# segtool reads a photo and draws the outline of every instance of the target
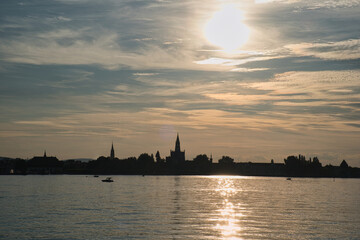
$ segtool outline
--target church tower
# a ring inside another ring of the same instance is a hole
[[[176,165],[177,165],[185,163],[185,151],[181,151],[180,145],[179,134],[177,134],[177,136],[175,144],[175,149],[174,151],[170,151],[170,156],[166,158],[166,161],[171,164]]]
[[[112,144],[110,155],[110,159],[114,159],[115,158],[115,154],[114,150],[113,143]]]

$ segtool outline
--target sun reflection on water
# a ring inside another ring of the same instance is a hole
[[[217,210],[218,212],[218,217],[216,221],[215,229],[220,231],[222,239],[239,239],[237,240],[243,239],[239,237],[241,230],[240,224],[240,218],[244,215],[239,212],[241,210],[241,206],[239,204],[235,205],[232,203],[232,199],[239,190],[239,189],[234,187],[234,180],[229,177],[218,177],[218,188],[215,190],[220,193],[220,197],[223,199],[221,207]]]

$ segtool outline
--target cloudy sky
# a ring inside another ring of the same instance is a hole
[[[280,163],[288,155],[304,154],[308,157],[318,156],[322,163],[337,165],[344,159],[352,166],[360,166],[360,0],[243,0],[232,1],[210,0],[110,0],[106,1],[88,0],[27,1],[1,0],[0,7],[0,156],[27,158],[42,154],[44,150],[60,159],[75,158],[95,158],[101,155],[108,155],[113,141],[117,157],[121,158],[159,151],[162,157],[169,155],[169,150],[174,148],[176,133],[179,132],[182,148],[186,150],[186,158],[191,159],[198,154],[212,154],[215,160],[226,154],[238,161],[268,162],[272,159]]]

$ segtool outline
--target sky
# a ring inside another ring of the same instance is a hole
[[[0,156],[28,158],[46,153],[60,159],[79,158],[96,158],[101,155],[108,156],[113,141],[116,157],[123,158],[159,151],[164,159],[174,147],[177,132],[189,161],[199,154],[212,155],[215,162],[224,155],[234,158],[236,162],[268,162],[272,159],[280,164],[286,156],[304,154],[307,158],[317,156],[323,164],[339,165],[344,158],[350,166],[360,167],[360,0],[241,0],[235,1],[199,0],[75,0],[31,1],[1,0],[0,8]]]

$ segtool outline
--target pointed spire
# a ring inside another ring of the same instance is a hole
[[[113,145],[113,141],[112,143],[110,157],[112,159],[116,158],[115,157],[115,153]]]
[[[180,146],[179,134],[177,132],[177,137],[175,145],[175,152],[180,152],[181,151]]]

